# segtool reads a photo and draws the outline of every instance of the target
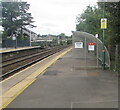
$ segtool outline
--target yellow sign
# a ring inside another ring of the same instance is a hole
[[[101,21],[101,29],[106,29],[107,27],[107,18],[102,18]]]

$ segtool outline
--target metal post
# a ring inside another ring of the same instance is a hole
[[[31,45],[31,29],[30,31],[30,47]]]
[[[86,54],[87,50],[87,40],[85,36],[85,40],[84,44],[85,50],[84,48],[85,52],[85,66],[87,70],[87,52]]]
[[[119,72],[118,71],[118,45],[116,45],[115,54],[115,71]]]
[[[17,47],[17,35],[16,37],[16,49]]]
[[[97,43],[97,66],[99,66],[99,55],[98,48],[99,50],[98,45],[98,41]]]
[[[103,56],[102,61],[102,70],[105,70],[105,30],[103,28],[103,50],[102,51],[103,53],[102,58]]]
[[[103,48],[102,53],[103,53],[102,56],[102,70],[105,70],[105,29],[103,29],[103,46],[102,50]],[[105,16],[105,1],[103,4],[103,19]]]

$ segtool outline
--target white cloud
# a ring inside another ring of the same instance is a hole
[[[97,0],[83,0],[85,1],[77,0],[23,0],[26,1],[30,4],[30,10],[29,10],[34,18],[35,23],[34,23],[37,27],[33,29],[36,33],[45,34],[52,34],[65,33],[67,35],[71,35],[71,31],[74,30],[75,30],[75,26],[76,16],[84,11],[87,5],[88,6],[89,4],[94,5],[96,4]]]

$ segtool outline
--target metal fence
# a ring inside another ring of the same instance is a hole
[[[30,46],[30,42],[27,40],[16,40],[18,41],[14,40],[8,39],[6,40],[2,40],[2,48],[8,48],[21,47]]]
[[[120,43],[114,46],[110,49],[111,63],[111,69],[115,71],[120,74]]]

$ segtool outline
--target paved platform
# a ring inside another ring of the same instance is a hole
[[[7,107],[8,108],[118,108],[118,79],[116,75],[111,71],[107,70],[103,71],[99,68],[82,68],[85,67],[94,66],[96,63],[96,61],[86,63],[86,60],[81,57],[82,58],[73,57],[73,51],[70,51],[65,55],[57,60],[57,62],[51,65],[44,73],[44,74],[38,76],[35,82],[33,83],[27,88],[18,96],[17,96],[15,100],[10,103]]]
[[[64,49],[61,51],[54,54],[53,55],[46,58],[38,62],[23,70],[17,73],[6,79],[1,82],[0,83],[0,109],[2,105],[2,108],[6,107],[12,100],[13,100],[26,88],[32,83],[35,81],[37,76],[41,74],[43,74],[43,73],[46,69],[47,68],[54,63],[55,63],[55,61],[61,57],[69,51],[71,50],[71,47],[67,47],[69,48]]]

